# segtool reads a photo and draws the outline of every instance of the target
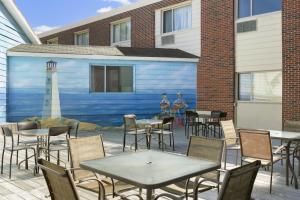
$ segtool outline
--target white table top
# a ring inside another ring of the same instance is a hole
[[[30,129],[32,130],[27,130],[17,131],[16,133],[23,136],[34,137],[44,136],[48,136],[49,132],[49,129]]]
[[[300,132],[295,132],[283,131],[273,130],[269,130],[270,132],[270,137],[276,139],[292,140],[300,140]]]
[[[138,119],[140,120],[136,120],[136,123],[139,125],[157,125],[162,124],[163,120],[155,119]]]

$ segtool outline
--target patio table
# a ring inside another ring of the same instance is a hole
[[[296,174],[292,166],[290,159],[290,146],[293,141],[300,141],[300,134],[299,132],[295,132],[281,131],[270,130],[270,137],[273,139],[279,139],[283,140],[287,142],[286,151],[286,185],[289,185],[289,170],[290,170],[295,180],[295,188],[298,189],[298,183]]]
[[[162,124],[163,120],[155,119],[138,119],[140,120],[136,120],[136,123],[139,125],[149,125],[153,126]]]
[[[219,164],[208,160],[192,158],[187,156],[163,152],[157,151],[149,150],[147,151],[142,151],[134,153],[127,153],[95,160],[85,161],[80,163],[80,167],[111,178],[122,181],[140,188],[146,189],[146,200],[151,200],[153,190],[181,181],[221,168]]]

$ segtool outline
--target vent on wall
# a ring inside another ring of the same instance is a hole
[[[237,23],[237,33],[241,33],[255,31],[257,30],[257,21],[255,20],[250,20],[252,21],[248,21]]]
[[[161,44],[163,45],[174,44],[175,42],[175,36],[173,35],[168,35],[166,36],[162,36],[161,39]]]

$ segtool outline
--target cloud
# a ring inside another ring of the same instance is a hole
[[[134,2],[131,1],[133,0],[104,0],[107,1],[112,2],[116,2],[121,4],[124,5],[128,5]]]
[[[113,8],[110,6],[106,7],[104,7],[97,10],[97,13],[101,13],[100,14],[111,11]]]
[[[57,28],[59,27],[53,26],[53,27],[45,25],[41,25],[41,26],[34,27],[33,29],[36,34],[39,34],[44,32],[49,31],[53,29]]]

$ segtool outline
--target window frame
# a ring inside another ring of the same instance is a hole
[[[257,16],[264,15],[277,12],[282,12],[282,4],[281,6],[281,10],[274,11],[268,12],[257,14],[254,15],[253,12],[253,0],[249,0],[250,2],[250,15],[245,17],[239,17],[239,6],[240,0],[235,0],[236,4],[236,17],[238,20],[246,18],[254,17]],[[282,1],[284,0],[280,0]]]
[[[160,18],[161,26],[161,35],[168,35],[173,34],[175,33],[189,30],[193,28],[193,6],[191,1],[187,1],[189,2],[185,2],[175,5],[171,6],[161,9],[161,20]],[[186,6],[191,6],[191,27],[183,29],[178,30],[174,30],[174,10],[185,7],[188,7]],[[172,30],[173,31],[164,33],[164,12],[169,11],[171,10],[172,12]]]
[[[58,44],[59,40],[59,38],[57,37],[49,39],[45,42],[47,42],[47,45],[54,45]],[[53,44],[49,43],[53,41],[56,41],[56,43],[51,43]]]
[[[135,65],[125,65],[106,63],[108,64],[91,63],[89,67],[89,93],[92,94],[131,94],[135,93],[136,89],[135,82],[135,74],[136,68],[135,70]],[[106,78],[107,74],[106,73],[106,68],[109,67],[131,67],[132,69],[132,91],[130,92],[107,92],[107,83]],[[92,91],[91,83],[92,85],[92,68],[94,67],[104,67],[104,91],[102,92],[100,92]]]
[[[115,45],[129,42],[130,44],[131,42],[132,27],[131,18],[129,17],[127,18],[126,18],[112,22],[110,24],[110,42],[112,46]],[[129,23],[128,22],[130,23],[129,38],[129,39],[121,41],[115,42],[114,41],[114,26],[125,23]]]
[[[283,94],[281,94],[281,99],[280,101],[270,100],[265,101],[259,100],[255,100],[254,97],[254,83],[253,85],[254,78],[254,74],[261,73],[277,72],[281,72],[281,86],[283,90],[282,80],[283,82],[283,77],[282,70],[269,70],[267,71],[258,71],[242,72],[238,72],[237,75],[237,87],[236,92],[237,90],[237,94],[236,98],[238,102],[255,103],[282,103]],[[240,75],[243,74],[250,74],[251,84],[251,88],[250,90],[251,92],[249,96],[250,96],[250,99],[248,100],[241,100],[240,97]]]
[[[89,29],[84,29],[86,30],[82,30],[80,31],[74,32],[74,45],[85,46],[89,46],[90,42],[89,39],[90,41]],[[77,44],[77,37],[80,35],[84,34],[87,33],[88,35],[88,44],[85,45],[81,44]]]

